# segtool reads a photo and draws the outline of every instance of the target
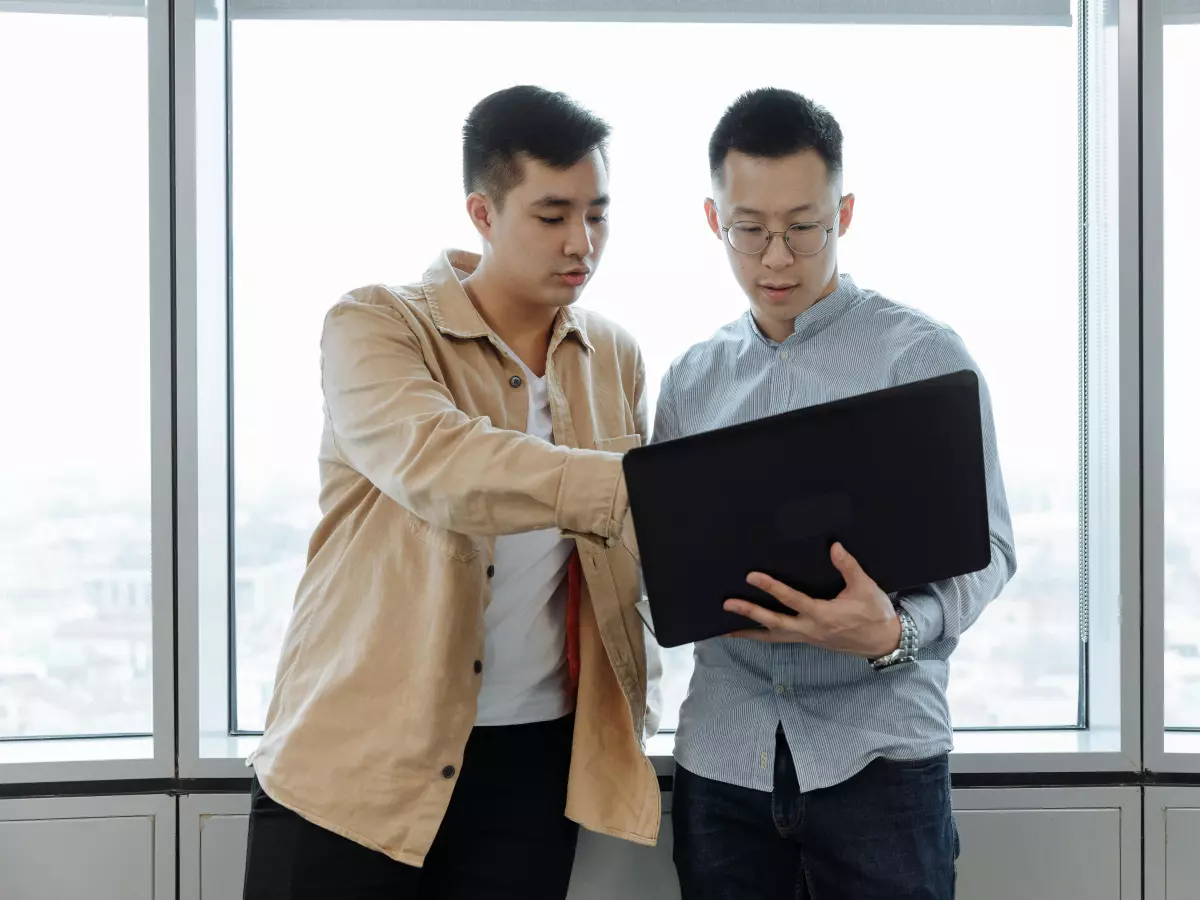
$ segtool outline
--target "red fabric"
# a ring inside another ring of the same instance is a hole
[[[568,664],[570,697],[576,696],[578,688],[580,668],[580,634],[579,625],[582,582],[582,566],[577,548],[570,558],[568,573],[568,593],[566,617],[566,656]]]

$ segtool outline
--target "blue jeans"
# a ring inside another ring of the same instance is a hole
[[[676,766],[672,812],[675,845],[674,857],[684,900],[914,900],[953,900],[959,842],[951,807],[949,763],[946,755],[910,762],[876,760],[846,783],[801,794],[790,752],[781,730],[777,738],[774,792],[766,793],[703,778]]]

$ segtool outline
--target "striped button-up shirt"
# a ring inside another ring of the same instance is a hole
[[[987,569],[934,584],[895,597],[918,624],[919,662],[875,672],[863,658],[802,644],[769,644],[734,638],[713,638],[695,646],[695,668],[676,737],[675,760],[689,771],[708,778],[763,791],[772,790],[777,729],[782,723],[804,792],[841,783],[879,757],[911,761],[951,750],[952,730],[947,699],[948,659],[960,637],[1016,572],[1012,532],[999,463],[989,396],[981,375],[981,405],[992,553]],[[979,371],[957,334],[924,314],[859,288],[844,274],[837,289],[796,318],[793,333],[780,344],[763,335],[749,312],[673,362],[662,382],[653,440],[667,440],[968,368]]]

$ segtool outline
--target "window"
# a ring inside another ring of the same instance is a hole
[[[1200,368],[1193,346],[1200,328],[1200,310],[1197,306],[1194,269],[1195,249],[1200,237],[1196,215],[1200,205],[1200,171],[1195,163],[1200,153],[1200,126],[1197,122],[1195,88],[1200,82],[1200,14],[1187,21],[1168,22],[1163,33],[1164,326],[1165,625],[1166,669],[1165,721],[1168,728],[1200,729],[1200,468],[1197,464],[1200,430],[1197,417]]]
[[[477,246],[461,208],[458,132],[467,109],[488,91],[523,80],[563,88],[613,122],[614,231],[606,262],[583,302],[626,324],[643,342],[653,395],[669,360],[745,308],[701,213],[708,129],[738,91],[770,82],[795,87],[827,103],[846,127],[848,183],[859,199],[842,266],[860,282],[948,321],[964,336],[991,383],[1021,566],[1017,579],[968,634],[952,663],[951,703],[960,734],[960,772],[1196,772],[1200,756],[1200,478],[1192,465],[1199,370],[1188,340],[1200,324],[1186,266],[1199,235],[1192,211],[1200,205],[1192,85],[1200,83],[1200,0],[890,0],[713,2],[709,0],[470,0],[0,0],[0,152],[0,398],[0,781],[6,783],[156,778],[242,778],[265,714],[279,648],[317,513],[315,457],[321,422],[317,340],[324,311],[349,287],[412,279],[444,245]],[[673,727],[692,666],[687,647],[668,652],[665,727]],[[507,46],[484,76],[445,65],[475,47]],[[753,65],[712,66],[717,47],[756,46]],[[1164,130],[1157,117],[1158,38],[1162,41]],[[1142,669],[1141,640],[1165,666]],[[423,141],[402,140],[407,122],[420,121]],[[1163,199],[1165,245],[1155,229]]]
[[[150,394],[148,248],[147,34],[145,17],[0,13],[0,225],[0,310],[5,338],[0,356],[0,393],[4,405],[0,466],[0,739],[46,736],[148,733],[152,728]]]
[[[1081,720],[1078,207],[1077,30],[1055,25],[896,25],[363,21],[234,21],[232,27],[233,435],[236,614],[236,729],[261,729],[282,637],[317,511],[316,451],[321,424],[317,342],[324,312],[346,290],[367,283],[415,280],[440,247],[478,245],[461,207],[459,129],[470,106],[492,89],[528,81],[565,90],[613,123],[613,233],[603,266],[582,302],[623,322],[642,342],[653,392],[671,359],[742,312],[745,304],[703,219],[707,136],[725,106],[743,90],[769,83],[797,88],[829,106],[845,128],[847,188],[858,196],[855,224],[843,246],[843,268],[859,281],[955,326],[991,383],[1020,563],[1017,579],[968,634],[954,659],[950,698],[959,727],[1079,726]],[[673,727],[692,664],[686,648],[668,654],[665,728]],[[546,48],[621,48],[619,65],[602,53],[593,65],[548,64]],[[717,66],[704,60],[705,49],[733,42],[759,47],[753,66]],[[465,70],[445,63],[485,43],[506,46],[485,70]],[[412,90],[414,73],[437,72],[437,90]]]

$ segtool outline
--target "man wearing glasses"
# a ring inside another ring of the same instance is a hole
[[[958,839],[951,808],[948,754],[953,737],[947,700],[948,660],[960,637],[1013,575],[1016,561],[988,394],[980,377],[992,555],[985,570],[889,597],[838,544],[831,553],[848,586],[836,598],[814,600],[771,580],[753,581],[797,613],[786,617],[737,599],[726,606],[765,627],[696,644],[695,670],[677,734],[673,815],[675,858],[684,900],[816,898],[827,900],[948,900],[953,897]],[[662,383],[653,438],[660,441],[976,366],[956,333],[921,313],[858,286],[838,269],[837,248],[853,217],[854,195],[842,193],[842,130],[827,110],[790,91],[766,88],[743,95],[723,114],[708,147],[714,195],[705,203],[709,226],[724,241],[733,273],[750,301],[747,313],[674,361]],[[878,435],[879,454],[904,435]],[[796,447],[796,466],[805,466],[804,447]]]

